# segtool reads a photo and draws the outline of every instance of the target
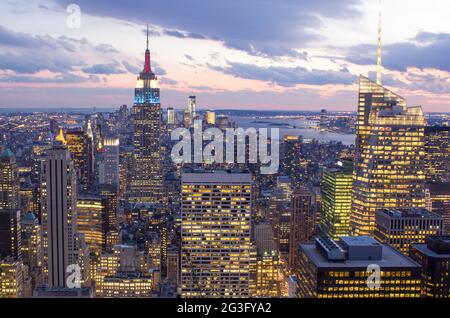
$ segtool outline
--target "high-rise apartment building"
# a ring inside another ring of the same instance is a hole
[[[357,134],[356,145],[357,149],[355,163],[352,211],[350,219],[351,232],[356,235],[372,235],[375,227],[375,212],[380,209],[387,208],[418,207],[425,207],[425,200],[424,183],[425,179],[424,162],[425,153],[424,146],[424,139],[425,119],[421,107],[407,107],[405,99],[363,76],[360,76],[359,103],[356,128]]]
[[[150,51],[148,47],[148,36],[147,38],[147,49],[145,53],[145,65],[137,80],[133,110],[134,138],[133,167],[133,171],[129,194],[129,200],[134,203],[157,203],[162,201],[163,197],[162,156],[160,141],[161,137],[162,113],[160,101],[160,89],[158,79],[151,68]]]
[[[221,298],[234,297],[249,297],[251,236],[252,180],[251,174],[222,171],[210,172],[205,172],[193,173],[185,172],[182,176],[182,204],[181,227],[181,289],[182,297],[190,298],[207,297]]]
[[[443,223],[442,217],[423,208],[408,208],[406,209],[385,209],[377,211],[375,219],[376,225],[374,233],[375,238],[381,242],[389,245],[397,249],[408,256],[412,244],[424,244],[426,237],[434,235],[442,235]]]
[[[324,169],[321,190],[322,194],[321,209],[322,207],[321,230],[324,234],[333,238],[334,239],[349,235],[350,229],[349,225],[352,200],[353,170],[353,166],[349,164],[346,166],[342,166],[336,165],[336,167]]]

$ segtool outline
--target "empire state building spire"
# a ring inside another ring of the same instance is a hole
[[[150,74],[151,72],[151,62],[150,58],[149,41],[149,32],[148,23],[147,26],[147,40],[145,56],[145,67],[144,71],[146,74]]]
[[[376,81],[378,85],[382,85],[382,55],[381,38],[381,34],[382,28],[381,30],[382,22],[382,15],[381,11],[382,5],[381,0],[380,0],[379,5],[379,10],[378,33],[378,40],[377,59],[377,66]]]

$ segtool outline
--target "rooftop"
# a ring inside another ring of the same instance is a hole
[[[429,257],[440,258],[446,258],[450,259],[450,236],[431,236],[426,239],[426,244],[413,244],[411,248],[418,250]]]
[[[197,170],[189,171],[190,170],[183,172],[182,177],[182,183],[217,183],[221,184],[226,183],[252,183],[252,175],[249,173],[241,171],[227,170],[213,170],[215,171],[207,170]]]
[[[360,237],[358,238],[348,237],[343,239],[351,246],[363,247],[369,244],[377,244],[382,248],[380,260],[369,259],[359,260],[351,260],[347,259],[342,261],[337,262],[332,260],[328,260],[325,255],[320,252],[316,247],[315,244],[310,243],[306,244],[299,244],[299,249],[303,251],[315,266],[320,269],[339,269],[341,268],[356,269],[360,268],[366,270],[369,265],[376,264],[383,268],[417,268],[420,266],[416,262],[400,253],[400,252],[386,244],[381,244],[372,238],[368,237]]]
[[[366,236],[361,236],[357,237],[341,237],[340,240],[345,243],[345,245],[352,247],[355,246],[361,247],[362,246],[380,246],[381,244],[376,240],[372,237]]]
[[[377,211],[377,213],[381,213],[386,215],[392,218],[436,218],[440,219],[442,217],[439,215],[431,212],[423,208],[406,208],[404,209],[384,209]]]

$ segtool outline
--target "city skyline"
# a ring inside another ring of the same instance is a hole
[[[260,109],[310,110],[321,108],[332,110],[354,110],[357,75],[362,74],[374,78],[377,64],[376,53],[378,1],[374,0],[320,2],[302,1],[276,3],[271,7],[252,1],[246,1],[236,8],[236,4],[222,4],[194,1],[182,9],[175,0],[169,5],[148,1],[136,1],[132,7],[119,1],[113,3],[80,1],[76,2],[81,10],[80,29],[67,28],[66,21],[72,15],[65,10],[70,1],[57,0],[18,1],[1,3],[0,46],[0,91],[3,97],[0,107],[116,107],[121,104],[132,104],[131,89],[135,83],[135,75],[143,68],[142,55],[146,23],[150,24],[150,47],[156,75],[161,78],[161,102],[163,107],[183,108],[186,104],[186,97],[194,92],[198,97],[198,109]],[[420,1],[409,1],[407,7],[402,0],[383,2],[382,18],[383,68],[383,85],[396,88],[397,93],[408,98],[410,105],[422,105],[425,112],[444,112],[450,104],[449,66],[446,60],[450,41],[449,26],[444,13],[449,5],[438,0],[425,4]],[[25,21],[41,21],[37,26]],[[147,9],[155,13],[148,19]]]
[[[417,94],[447,108],[445,57],[440,55],[446,47],[442,35],[423,29],[408,46],[396,45],[392,36],[406,36],[401,26],[385,40],[383,19],[393,22],[388,12],[408,13],[395,7],[397,0],[382,8],[382,0],[344,0],[332,2],[292,0],[247,0],[239,4],[194,0],[171,0],[170,9],[164,2],[136,0],[122,7],[120,3],[102,0],[73,3],[63,0],[12,0],[0,6],[12,9],[7,19],[45,11],[48,19],[29,34],[17,27],[12,31],[0,25],[0,120],[0,298],[126,298],[183,299],[176,312],[219,312],[219,307],[192,304],[191,298],[224,299],[222,312],[260,312],[264,303],[241,302],[239,298],[267,301],[269,311],[275,298],[360,299],[450,298],[450,113],[427,114],[427,104],[418,103]],[[363,13],[372,26],[372,12],[378,14],[375,44],[357,44],[359,31],[341,34],[347,24]],[[304,100],[319,104],[309,111],[290,113],[270,105],[275,101],[288,107],[293,91],[317,91],[317,96],[310,95]],[[47,104],[46,108],[23,111],[18,107],[1,108],[12,97],[17,104],[28,100]],[[80,103],[79,96],[90,103],[114,101],[108,107],[89,104],[64,110],[70,103]],[[54,18],[60,19],[60,35],[46,33]],[[334,109],[346,100],[342,92],[351,93],[353,101],[348,109]],[[134,64],[134,42],[137,38],[145,44]],[[325,38],[325,27],[334,23],[336,27],[333,40]],[[348,51],[339,56],[332,43],[346,43]],[[117,90],[127,90],[133,99],[125,103]],[[216,57],[211,60],[210,46],[221,44]],[[110,90],[107,99],[98,95],[98,89]],[[247,99],[238,94],[243,91],[258,98]],[[191,76],[184,78],[183,67],[191,68]],[[279,100],[267,98],[266,92],[278,94]],[[191,62],[179,64],[179,53]],[[142,19],[155,18],[142,29]],[[197,55],[187,55],[186,47],[197,51]],[[161,44],[169,38],[182,42]],[[349,34],[355,43],[344,42]],[[198,64],[201,54],[210,55]],[[127,47],[115,47],[121,40]],[[195,86],[206,81],[209,87]],[[92,31],[81,31],[86,24]]]

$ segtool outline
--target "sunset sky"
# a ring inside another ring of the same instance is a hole
[[[379,0],[135,0],[121,1],[99,0],[5,0],[0,2],[0,107],[116,107],[122,104],[131,105],[136,77],[143,67],[145,46],[145,24],[150,24],[150,46],[153,68],[161,82],[162,107],[185,108],[188,94],[197,94],[199,108],[221,109],[226,108],[281,110],[313,110],[324,108],[331,110],[356,110],[358,74],[373,78],[375,73]],[[410,105],[422,105],[425,111],[450,111],[450,0],[385,0],[382,5],[383,43],[383,83],[407,99]],[[81,8],[81,26],[74,29],[69,27],[67,6],[73,2]]]

